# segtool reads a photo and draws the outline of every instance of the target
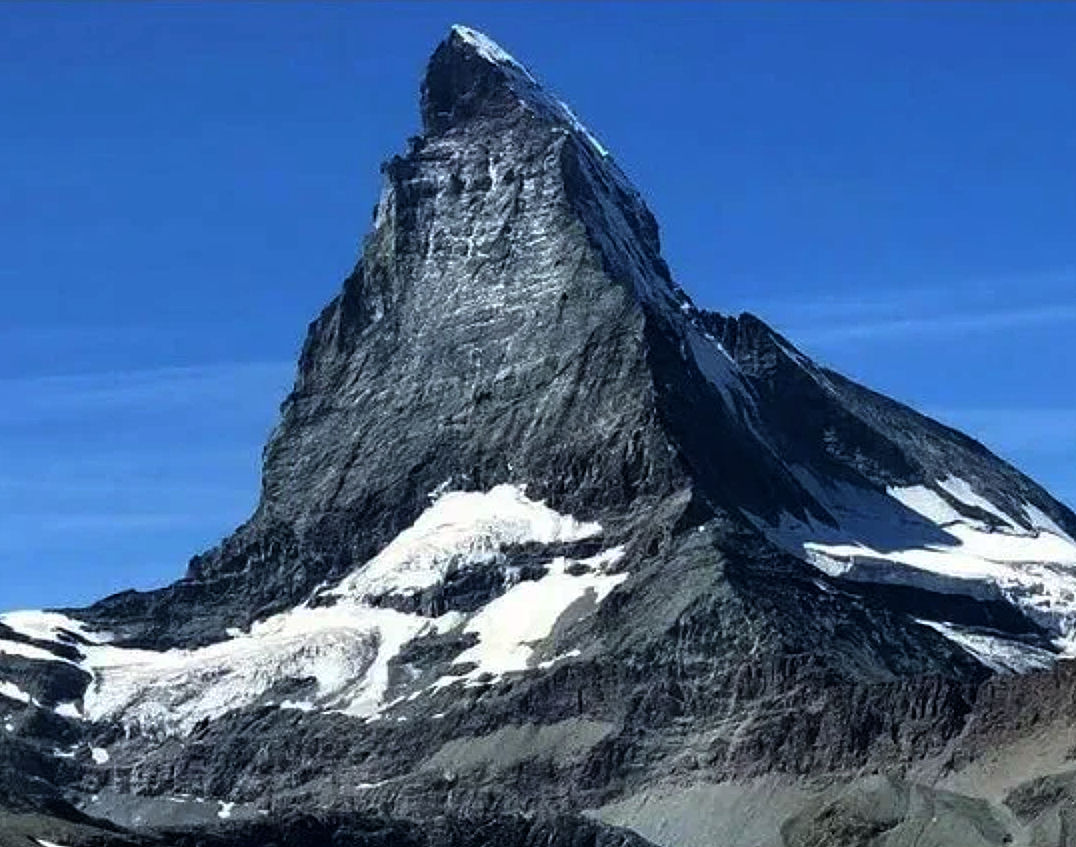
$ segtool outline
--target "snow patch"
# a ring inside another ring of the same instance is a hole
[[[35,610],[21,610],[0,614],[0,622],[24,636],[40,641],[59,643],[76,643],[80,640],[94,642],[103,640],[101,634],[93,631],[85,624],[60,613]]]
[[[527,499],[523,488],[500,484],[487,492],[448,492],[438,497],[410,528],[406,529],[364,567],[346,579],[330,594],[359,600],[391,594],[413,594],[436,585],[453,571],[498,560],[505,548],[526,543],[549,544],[585,540],[601,533],[601,525],[576,521],[572,516],[559,514],[541,502]]]
[[[236,805],[234,802],[219,801],[219,807],[217,815],[218,819],[226,820],[231,818],[233,811]]]
[[[993,516],[1003,524],[1010,526],[1019,526],[1012,517],[977,493],[968,482],[958,477],[952,476],[946,479],[938,481],[937,485],[960,502],[978,509]]]
[[[5,681],[0,683],[0,695],[11,700],[27,704],[32,702],[31,696],[13,683]]]
[[[1032,526],[1039,530],[1067,538],[1067,535],[1054,520],[1048,516],[1037,507],[1031,504],[1023,504],[1022,509],[1026,518],[1031,522]]]
[[[985,498],[968,482],[953,475],[935,484],[959,502],[980,510],[997,520],[991,524],[963,515],[934,488],[922,485],[873,490],[838,482],[822,482],[800,467],[791,470],[807,491],[837,520],[836,528],[811,516],[806,520],[783,514],[775,525],[750,515],[755,524],[774,542],[831,575],[861,581],[907,585],[937,592],[963,594],[977,598],[1008,601],[1056,636],[1055,644],[1069,655],[1076,655],[1076,542],[1030,503],[1021,508],[1035,529],[1028,531],[1003,509]],[[981,636],[964,634],[962,646],[986,650]],[[1014,642],[1014,649],[1037,661],[1043,658],[1032,647]]]
[[[488,604],[468,622],[465,631],[478,636],[478,643],[455,658],[454,665],[475,664],[465,675],[444,677],[436,684],[442,688],[459,680],[477,682],[488,676],[498,678],[505,674],[529,669],[536,644],[549,637],[558,621],[573,604],[589,597],[593,604],[600,604],[611,591],[628,577],[627,573],[607,574],[602,570],[622,558],[623,549],[618,548],[575,563],[594,570],[577,575],[569,573],[570,561],[562,557],[555,558],[549,566],[549,571],[541,580],[518,583],[505,593]]]
[[[977,632],[950,624],[926,620],[917,620],[916,622],[935,630],[962,648],[980,662],[995,671],[1001,673],[1025,673],[1050,667],[1056,658],[1055,654],[1043,649],[987,633]]]
[[[148,732],[187,733],[200,721],[257,703],[282,680],[315,678],[318,688],[318,699],[352,714],[366,714],[376,710],[388,682],[388,662],[404,644],[436,624],[422,617],[353,603],[341,603],[329,608],[300,607],[255,624],[248,634],[198,649],[158,652],[101,646],[87,649],[87,663],[93,667],[95,679],[85,697],[84,708],[91,721],[118,716],[128,728]]]
[[[17,642],[0,640],[0,654],[16,656],[38,661],[49,662],[57,662],[71,664],[76,664],[69,660],[37,646]]]
[[[82,716],[77,704],[69,702],[59,704],[54,710],[57,715],[73,719],[81,719]]]
[[[98,765],[102,765],[107,764],[110,760],[110,755],[106,749],[97,747],[93,747],[90,752],[93,762]]]
[[[495,64],[506,64],[518,69],[530,75],[519,62],[499,45],[483,33],[463,25],[457,24],[452,26],[452,31],[467,43],[474,47],[480,56]]]

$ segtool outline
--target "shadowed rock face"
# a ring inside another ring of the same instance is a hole
[[[48,660],[0,654],[0,679],[18,683],[39,705],[0,702],[18,726],[0,739],[0,780],[21,814],[58,815],[90,828],[62,798],[126,825],[177,826],[167,844],[633,845],[641,838],[579,816],[601,808],[641,829],[622,806],[660,782],[739,784],[776,775],[798,781],[916,768],[964,748],[972,760],[1005,716],[1046,684],[1038,677],[994,683],[982,662],[916,618],[962,626],[1050,654],[1050,625],[1004,595],[946,594],[924,585],[880,585],[824,574],[774,541],[765,528],[786,519],[836,532],[848,518],[846,503],[830,493],[851,491],[886,510],[863,540],[887,554],[905,544],[953,546],[954,536],[885,494],[888,487],[930,487],[963,518],[996,527],[998,508],[1030,533],[1037,531],[1028,505],[1072,535],[1076,520],[1068,509],[972,440],[815,364],[757,318],[701,311],[671,278],[651,211],[604,148],[528,71],[479,33],[456,27],[432,55],[421,89],[422,134],[383,166],[383,191],[356,268],[308,330],[295,381],[264,454],[263,493],[252,519],[218,547],[192,560],[186,578],[161,591],[117,595],[71,615],[132,648],[191,650],[228,641],[228,632],[298,606],[333,608],[330,588],[368,563],[417,521],[437,490],[484,492],[517,485],[558,513],[601,524],[601,537],[515,544],[414,594],[377,596],[376,607],[427,619],[482,612],[520,583],[541,583],[559,558],[586,574],[590,557],[616,549],[614,574],[627,575],[602,602],[586,594],[559,617],[526,672],[441,686],[455,659],[480,642],[474,630],[423,631],[387,662],[384,713],[365,723],[331,709],[279,707],[319,689],[314,677],[284,676],[258,701],[198,722],[184,739],[124,723],[121,714],[93,723],[54,711],[100,684],[78,667],[86,644],[37,640],[0,624],[0,638],[53,654]],[[848,795],[813,794],[787,813],[787,844],[871,844],[919,810],[917,788],[902,779],[850,786]],[[1045,820],[1037,784],[1017,791],[1021,814]],[[969,483],[979,499],[965,503],[936,484],[954,476]],[[236,823],[214,834],[218,801],[237,804]],[[89,744],[109,749],[108,763],[89,760]],[[1048,716],[1064,714],[1069,700],[1057,694]],[[207,687],[221,672],[201,669]]]

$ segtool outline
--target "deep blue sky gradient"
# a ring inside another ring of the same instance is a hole
[[[0,3],[0,283],[0,608],[81,603],[123,587],[159,585],[181,574],[188,556],[212,544],[248,514],[257,496],[259,452],[288,386],[304,329],[352,266],[379,189],[378,165],[417,130],[417,86],[426,57],[454,21],[468,23],[496,38],[570,103],[644,192],[662,223],[667,257],[679,281],[706,307],[757,312],[822,361],[979,436],[1069,501],[1076,502],[1076,107],[1076,4],[541,3],[123,4]]]

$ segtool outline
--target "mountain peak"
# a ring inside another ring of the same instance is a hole
[[[461,24],[456,24],[451,27],[449,39],[457,45],[465,49],[471,49],[484,59],[496,65],[507,65],[521,70],[529,75],[525,68],[518,61],[491,38],[479,31]]]
[[[432,54],[421,88],[423,125],[426,135],[437,135],[480,118],[495,119],[518,115],[521,109],[579,136],[604,158],[609,152],[582,123],[565,103],[549,92],[527,68],[485,33],[457,23]]]

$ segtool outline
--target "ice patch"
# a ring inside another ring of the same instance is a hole
[[[0,682],[0,695],[11,700],[27,704],[32,702],[31,696],[12,682]]]
[[[219,808],[217,814],[217,818],[224,820],[231,818],[234,809],[236,805],[234,802],[219,801]]]
[[[392,594],[413,594],[437,585],[452,571],[496,561],[506,547],[528,543],[548,544],[583,540],[601,534],[601,525],[576,521],[573,517],[559,514],[541,502],[528,499],[522,488],[501,484],[486,492],[444,492],[416,521],[364,567],[343,581],[331,594],[358,600]]]
[[[94,763],[98,765],[102,765],[107,764],[110,760],[110,755],[106,749],[97,747],[91,748],[91,757]]]

